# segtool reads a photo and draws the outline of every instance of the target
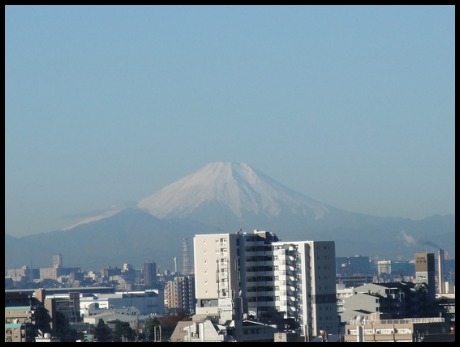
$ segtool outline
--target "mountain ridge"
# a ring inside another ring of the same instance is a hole
[[[421,220],[395,217],[385,218],[342,210],[315,200],[294,191],[245,163],[229,162],[215,162],[166,186],[155,193],[139,201],[137,207],[124,209],[112,214],[107,214],[86,223],[79,223],[71,228],[18,238],[5,236],[5,268],[19,267],[34,259],[35,264],[49,264],[53,254],[61,253],[71,266],[94,267],[111,266],[128,262],[138,265],[145,259],[156,259],[159,265],[171,268],[173,257],[181,258],[184,238],[192,239],[195,234],[210,233],[231,233],[241,230],[251,232],[255,229],[273,231],[282,241],[321,240],[332,240],[336,242],[336,256],[363,254],[372,257],[403,257],[410,260],[416,252],[431,249],[442,248],[455,255],[455,220],[453,215],[434,215]]]
[[[240,219],[244,212],[274,216],[278,215],[284,204],[289,203],[291,209],[296,209],[295,213],[306,213],[305,205],[315,210],[316,218],[320,218],[327,210],[327,206],[290,189],[243,162],[215,162],[207,165],[196,172],[182,178],[139,202],[138,207],[148,211],[153,215],[162,218],[173,216],[185,217],[191,214],[193,210],[202,204],[214,200],[228,206],[235,216]]]

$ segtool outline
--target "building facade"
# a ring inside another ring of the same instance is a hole
[[[370,260],[368,256],[355,255],[350,257],[336,257],[336,270],[337,274],[345,277],[352,276],[361,276],[372,275],[371,266]]]
[[[435,264],[435,260],[434,253],[415,253],[415,283],[423,283],[427,284],[428,288],[428,298],[432,303],[435,301],[436,289],[436,281]]]
[[[144,263],[143,273],[144,281],[144,288],[155,288],[157,284],[157,267],[155,262],[146,262],[148,263]]]
[[[455,335],[450,334],[449,326],[445,322],[444,318],[437,317],[431,318],[386,319],[380,319],[370,316],[369,319],[363,318],[351,321],[345,328],[346,332],[344,338],[344,342],[451,342],[455,341]]]
[[[437,281],[437,286],[438,288],[437,293],[440,294],[445,293],[445,286],[444,267],[444,250],[439,248],[438,253],[438,262]]]
[[[298,242],[273,242],[274,252],[275,307],[278,312],[284,312],[284,318],[292,319],[300,325],[301,335],[306,336],[318,335],[323,330],[333,333],[338,333],[338,328],[335,267],[335,243],[331,241],[302,241]]]
[[[195,289],[197,302],[196,307],[197,314],[218,316],[221,324],[233,320],[239,321],[246,316],[261,318],[281,319],[282,322],[290,321],[302,336],[318,335],[320,330],[326,330],[335,333],[338,329],[336,294],[335,245],[333,241],[307,241],[283,242],[272,232],[255,230],[253,234],[235,233],[196,235],[194,239]]]
[[[185,276],[179,276],[170,281],[167,281],[165,284],[164,294],[165,302],[165,309],[170,313],[176,313],[180,312],[187,313],[195,313],[195,275],[187,275]]]
[[[341,321],[347,323],[354,319],[359,315],[366,315],[370,314],[383,315],[393,319],[428,317],[439,316],[439,309],[436,310],[428,298],[428,292],[427,285],[423,283],[416,284],[411,282],[389,282],[387,283],[372,283],[354,288],[352,295],[342,298],[342,309],[340,313]]]
[[[62,267],[63,265],[62,259],[62,255],[60,254],[56,254],[58,255],[54,255],[52,258],[53,267]]]
[[[5,342],[33,342],[38,330],[46,332],[50,330],[50,317],[46,309],[41,301],[30,294],[18,292],[5,292]]]

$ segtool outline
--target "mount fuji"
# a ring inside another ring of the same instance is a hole
[[[253,229],[273,231],[282,241],[317,240],[331,240],[336,242],[336,256],[367,255],[371,257],[413,259],[415,252],[434,251],[441,247],[450,254],[455,255],[454,215],[433,216],[420,220],[401,218],[386,218],[345,211],[317,201],[292,190],[245,163],[225,162],[214,162],[139,201],[136,208],[123,209],[92,218],[68,229],[24,237],[19,239],[6,235],[6,268],[21,267],[32,259],[43,267],[50,266],[51,256],[61,252],[69,265],[95,268],[128,262],[137,266],[150,258],[165,268],[172,268],[173,257],[182,258],[184,238],[191,240],[195,234],[212,233],[231,233],[241,230],[251,233]]]
[[[257,225],[244,225],[249,221],[266,224],[266,220],[275,220],[284,216],[319,219],[323,218],[331,208],[326,205],[302,195],[284,186],[245,163],[216,162],[207,165],[198,171],[179,180],[165,187],[158,192],[140,201],[138,207],[150,213],[158,218],[187,218],[196,219],[204,223],[212,222],[223,227],[231,227],[232,224],[245,226],[251,228]]]

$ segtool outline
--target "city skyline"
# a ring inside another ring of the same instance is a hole
[[[92,216],[117,208],[129,207],[208,163],[218,161],[247,162],[295,191],[324,203],[349,211],[378,216],[420,219],[436,214],[454,214],[454,6],[76,6],[9,6],[5,9],[6,31],[5,202],[6,234],[18,237],[63,229]]]

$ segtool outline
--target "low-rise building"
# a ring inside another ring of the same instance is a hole
[[[195,315],[192,321],[179,321],[171,337],[171,342],[273,342],[277,329],[276,325],[266,324],[259,322],[250,320],[236,321],[232,321],[227,324],[218,324],[208,317]],[[237,334],[236,329],[242,330]],[[300,334],[296,333],[296,340]]]
[[[344,342],[409,342],[448,341],[455,338],[450,332],[450,328],[443,317],[416,318],[394,319],[380,319],[379,315],[373,314],[356,317],[358,318],[351,321],[345,327]]]
[[[80,298],[80,314],[87,314],[91,308],[108,309],[120,309],[124,307],[134,307],[138,309],[141,315],[156,314],[164,314],[164,300],[162,291],[154,290],[149,290],[145,291],[119,292],[111,294],[110,293],[104,294],[95,293],[90,296]]]
[[[33,341],[33,336],[34,334],[28,329],[27,324],[23,323],[5,323],[5,342],[29,342]]]
[[[49,333],[46,333],[42,334],[38,334],[40,335],[35,337],[35,342],[61,342],[61,338],[54,336],[53,336]]]
[[[171,342],[224,342],[228,341],[228,337],[226,329],[224,326],[213,323],[210,319],[205,319],[198,321],[182,321],[178,323],[171,337]]]
[[[164,291],[165,303],[165,307],[168,311],[170,313],[182,312],[187,313],[193,313],[195,310],[195,278],[193,274],[189,275],[183,276],[178,276],[172,280],[166,282]]]
[[[428,291],[424,283],[415,284],[411,282],[391,282],[389,283],[372,283],[357,287],[353,289],[353,295],[342,298],[343,304],[343,308],[340,314],[341,322],[349,322],[359,315],[372,313],[389,315],[392,319],[436,316],[432,303],[427,299]]]
[[[50,317],[42,302],[28,293],[5,292],[5,341],[9,340],[21,342],[28,341],[26,342],[33,341],[38,330],[47,331],[50,329]]]
[[[131,315],[124,312],[118,312],[118,310],[107,310],[104,312],[100,313],[90,316],[84,318],[84,323],[87,323],[96,326],[98,325],[100,318],[105,324],[109,325],[114,322],[119,321],[123,322],[127,322],[133,330],[137,330],[139,326],[139,316],[134,310]]]

